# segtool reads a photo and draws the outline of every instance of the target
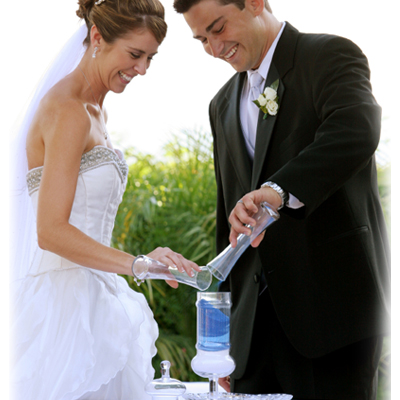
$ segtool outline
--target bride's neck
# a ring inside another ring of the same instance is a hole
[[[85,98],[90,102],[94,102],[102,107],[105,97],[108,91],[102,81],[101,76],[101,64],[97,60],[92,58],[91,54],[86,52],[78,66],[76,70],[77,74],[81,76],[82,92]]]

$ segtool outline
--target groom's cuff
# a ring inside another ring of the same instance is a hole
[[[290,193],[289,194],[289,199],[286,205],[289,208],[296,209],[300,208],[304,206],[304,203],[303,203],[296,197]]]

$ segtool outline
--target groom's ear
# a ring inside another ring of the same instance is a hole
[[[255,16],[259,16],[264,10],[265,6],[264,5],[264,0],[245,0],[245,7],[247,7],[250,12]]]

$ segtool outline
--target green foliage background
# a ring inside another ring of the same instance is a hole
[[[215,256],[215,222],[216,188],[212,155],[211,134],[200,131],[187,131],[175,136],[165,147],[162,160],[151,155],[138,153],[132,149],[128,150],[125,155],[130,165],[127,188],[118,212],[113,235],[113,246],[134,255],[147,254],[159,246],[168,247],[203,266]],[[171,373],[173,377],[182,381],[197,381],[201,379],[191,371],[190,361],[195,355],[196,329],[196,289],[181,284],[177,290],[171,288],[163,281],[149,280],[138,287],[131,277],[126,276],[127,281],[133,290],[141,292],[146,296],[159,327],[160,334],[156,344],[158,352],[152,363],[158,377],[161,360],[169,360],[172,364]],[[388,399],[390,388],[390,342],[386,339],[380,367],[380,383],[378,400]],[[388,226],[390,226],[390,167],[378,167],[378,175],[380,195]],[[211,290],[217,290],[217,284],[214,280]]]
[[[202,132],[183,132],[180,136],[176,135],[165,147],[162,161],[151,155],[137,153],[133,150],[127,151],[126,156],[130,165],[127,187],[122,203],[119,208],[113,235],[113,246],[134,255],[146,254],[158,247],[168,247],[200,265],[204,265],[215,256],[215,216],[216,190],[210,135]],[[153,360],[154,370],[159,371],[160,362],[165,359],[171,361],[171,375],[175,378],[183,381],[200,380],[192,371],[189,363],[195,354],[196,330],[196,289],[181,284],[177,290],[171,288],[163,281],[151,280],[138,287],[131,277],[125,277],[132,288],[145,294],[161,331],[156,345],[159,353]]]

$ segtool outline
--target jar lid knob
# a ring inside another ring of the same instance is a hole
[[[169,379],[170,377],[170,368],[171,364],[169,361],[165,360],[163,361],[162,361],[160,365],[161,365],[161,377],[164,381],[164,379]]]

